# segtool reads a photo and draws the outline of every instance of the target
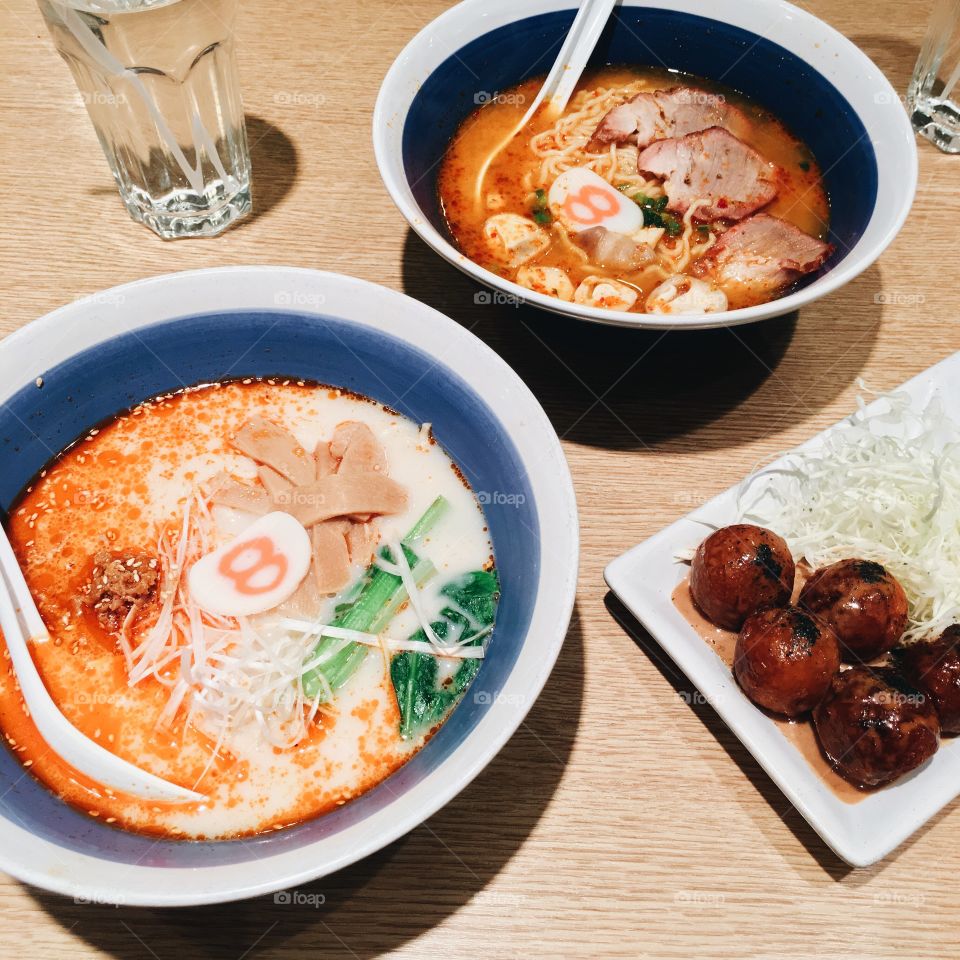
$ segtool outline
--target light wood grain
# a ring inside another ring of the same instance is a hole
[[[238,37],[256,175],[258,217],[216,240],[164,243],[127,219],[71,80],[29,0],[3,0],[0,99],[0,220],[4,334],[72,299],[119,283],[170,271],[225,264],[270,263],[337,270],[391,286],[445,311],[497,349],[533,388],[562,436],[578,490],[583,543],[578,606],[559,664],[525,724],[490,767],[447,808],[388,850],[306,889],[327,899],[320,908],[277,905],[271,899],[183,913],[76,905],[0,877],[0,957],[222,958],[515,957],[949,957],[960,953],[954,880],[960,868],[960,816],[954,804],[888,860],[869,870],[850,871],[827,850],[708,707],[689,706],[677,693],[689,690],[646,636],[623,630],[607,607],[601,573],[605,562],[739,479],[756,461],[803,440],[851,410],[859,376],[878,388],[889,388],[960,348],[960,284],[957,271],[960,162],[921,144],[920,197],[905,230],[879,263],[843,290],[794,317],[732,332],[660,335],[606,331],[518,308],[475,305],[473,284],[429,252],[396,214],[378,178],[370,142],[370,115],[381,77],[408,38],[447,6],[444,0],[244,3]],[[805,5],[855,40],[904,90],[927,16],[927,0],[814,0]],[[286,104],[288,93],[313,95],[319,106]]]

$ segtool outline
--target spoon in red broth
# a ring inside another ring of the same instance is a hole
[[[186,803],[205,801],[204,795],[179,786],[154,775],[122,759],[82,734],[62,713],[47,690],[30,653],[30,643],[39,644],[49,642],[50,636],[37,608],[4,529],[0,524],[0,625],[26,706],[39,733],[52,750],[79,772],[104,786],[151,801]]]
[[[492,150],[479,171],[475,187],[475,201],[478,205],[482,202],[483,187],[489,167],[506,146],[520,133],[545,102],[548,116],[557,117],[564,111],[618,0],[583,0],[557,57],[540,90],[529,108],[514,129]]]

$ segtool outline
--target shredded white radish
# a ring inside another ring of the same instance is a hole
[[[177,646],[174,630],[174,608],[179,594],[186,555],[191,516],[191,498],[188,498],[178,541],[175,549],[163,532],[159,538],[158,549],[162,567],[161,607],[158,619],[143,641],[130,654],[127,661],[130,685],[134,685],[146,676],[156,671],[156,662],[170,645]]]
[[[256,621],[211,615],[201,610],[190,595],[185,570],[217,543],[218,534],[206,499],[199,492],[187,500],[178,538],[162,532],[157,545],[162,567],[161,607],[156,621],[128,657],[128,676],[131,686],[151,677],[169,689],[168,699],[158,719],[159,726],[170,727],[182,709],[186,710],[186,724],[193,724],[217,743],[204,776],[229,736],[254,723],[269,744],[288,749],[304,738],[318,713],[334,713],[324,702],[332,698],[332,690],[322,689],[319,697],[305,698],[300,678],[317,663],[306,662],[314,642],[309,635]]]
[[[853,556],[877,562],[888,568],[902,583],[910,602],[910,620],[904,639],[908,641],[937,634],[960,618],[960,427],[946,415],[939,397],[934,397],[919,413],[907,393],[895,393],[882,398],[879,412],[867,413],[862,398],[857,412],[827,434],[822,444],[789,454],[783,464],[757,471],[743,483],[739,496],[739,513],[745,521],[765,525],[785,537],[796,555],[815,567]]]
[[[399,540],[395,538],[389,542],[390,551],[395,558],[395,565],[407,594],[410,605],[416,616],[419,624],[429,642],[436,651],[448,649],[439,639],[434,632],[429,619],[424,612],[420,591]]]
[[[465,646],[443,647],[438,649],[427,642],[410,640],[400,641],[393,641],[387,640],[387,646],[393,651],[409,651],[432,655],[441,658],[464,659],[484,659],[485,652],[482,646]]]
[[[402,578],[402,572],[401,567],[397,564],[386,560],[383,556],[378,554],[374,559],[374,565],[388,574]]]
[[[133,652],[129,637],[130,637],[130,630],[140,611],[138,604],[133,604],[130,609],[121,626],[119,633],[119,640],[128,670],[132,664],[132,658]]]
[[[278,624],[287,629],[301,632],[312,637],[325,636],[350,642],[360,643],[371,647],[383,645],[392,652],[409,651],[456,659],[482,659],[485,651],[481,645],[474,646],[442,644],[439,648],[426,641],[403,640],[384,637],[374,634],[284,617]],[[472,644],[479,637],[484,637],[492,631],[491,625],[479,633],[470,636],[468,642]]]

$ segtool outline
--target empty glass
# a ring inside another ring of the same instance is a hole
[[[960,0],[934,0],[934,10],[907,95],[907,103],[914,128],[946,152],[960,153]]]
[[[250,166],[234,50],[233,28],[238,0],[38,0],[58,50],[72,72],[130,215],[164,238],[216,235],[251,210]]]

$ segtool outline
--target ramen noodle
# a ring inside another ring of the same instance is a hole
[[[485,103],[463,123],[448,148],[438,178],[439,203],[453,239],[466,256],[484,268],[540,294],[591,307],[661,314],[700,314],[755,305],[784,295],[804,276],[815,271],[830,257],[828,200],[816,158],[774,115],[738,94],[705,80],[657,69],[609,67],[584,76],[564,113],[555,118],[542,107],[520,134],[509,138],[540,86],[540,79],[531,79]]]

